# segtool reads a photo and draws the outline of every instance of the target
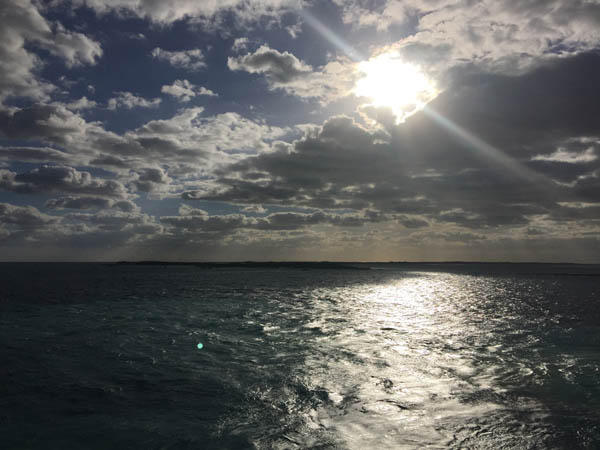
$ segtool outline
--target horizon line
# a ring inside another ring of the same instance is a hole
[[[539,264],[556,265],[560,264],[573,265],[600,265],[600,262],[581,262],[559,261],[516,261],[504,260],[492,261],[470,260],[423,260],[419,261],[401,260],[375,261],[322,260],[256,260],[194,261],[162,260],[145,259],[141,260],[43,260],[0,260],[0,264],[22,263],[27,264],[39,263],[48,264],[52,263],[65,264],[167,264],[176,265],[211,264],[215,265],[236,264],[516,264]]]

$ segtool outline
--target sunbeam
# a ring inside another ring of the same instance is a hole
[[[508,156],[499,149],[489,144],[480,138],[474,135],[429,107],[424,107],[422,111],[439,125],[467,144],[468,149],[496,163],[509,170],[511,174],[515,175],[522,179],[532,182],[541,182],[548,183],[550,180],[543,175],[532,170],[515,159]]]
[[[364,60],[364,57],[355,49],[347,43],[344,40],[306,10],[303,10],[298,13],[305,21],[306,23],[337,48],[344,52],[344,54],[352,60],[356,62]]]

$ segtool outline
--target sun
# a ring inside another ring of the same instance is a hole
[[[425,105],[436,97],[439,92],[436,88],[434,82],[427,77],[418,66],[405,62],[395,53],[385,53],[358,64],[358,70],[363,76],[358,79],[352,92],[359,97],[367,97],[370,101],[369,105],[390,108],[396,117],[397,123],[403,122],[406,118],[422,109]]]

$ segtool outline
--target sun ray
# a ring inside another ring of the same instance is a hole
[[[508,170],[508,173],[528,181],[532,183],[536,183],[540,186],[547,186],[551,184],[549,179],[542,174],[534,171],[516,159],[507,155],[501,150],[491,145],[437,112],[429,107],[425,107],[422,112],[435,121],[435,123],[450,132],[464,143],[466,148],[494,163],[494,165]]]
[[[365,58],[358,51],[346,42],[328,27],[306,10],[304,10],[299,13],[306,23],[332,44],[343,52],[348,57],[355,62],[363,60]]]

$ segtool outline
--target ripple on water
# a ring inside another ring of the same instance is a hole
[[[102,291],[68,303],[7,305],[0,316],[4,369],[0,374],[3,412],[0,423],[0,435],[12,448],[24,448],[23,435],[29,436],[28,448],[61,448],[73,439],[86,448],[105,448],[111,445],[184,448],[331,449],[394,448],[600,448],[600,335],[592,307],[593,280],[472,271],[408,271],[402,268],[365,272],[335,271],[209,271],[185,269],[176,270],[122,268],[118,279],[110,270],[94,272]],[[63,287],[50,285],[56,298],[67,298]]]

